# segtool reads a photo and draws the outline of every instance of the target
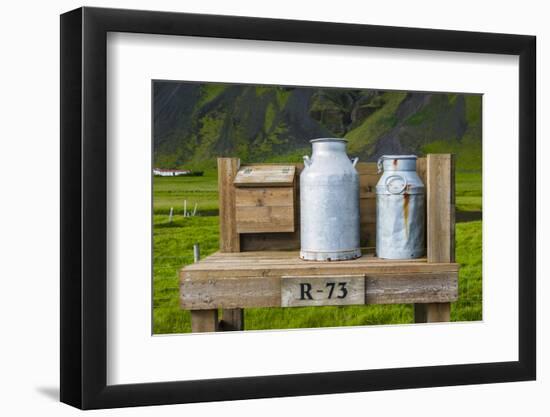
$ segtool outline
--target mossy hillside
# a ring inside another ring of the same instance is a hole
[[[318,137],[346,137],[350,142],[349,151],[363,160],[374,160],[383,153],[415,153],[461,151],[461,168],[472,169],[479,168],[481,143],[481,95],[413,93],[389,91],[242,85],[230,84],[171,83],[155,82],[154,97],[155,126],[154,133],[154,165],[167,168],[213,169],[217,156],[236,156],[247,162],[256,162],[284,159],[310,149],[309,140]]]
[[[396,115],[396,112],[399,106],[407,96],[407,93],[393,92],[383,93],[380,99],[382,104],[378,110],[368,117],[354,129],[347,133],[345,137],[349,140],[349,153],[358,154],[362,156],[369,156],[375,153],[375,147],[377,140],[396,126],[399,121]]]

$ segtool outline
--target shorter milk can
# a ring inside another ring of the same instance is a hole
[[[425,252],[425,187],[416,171],[416,163],[417,157],[413,155],[384,155],[378,161],[378,171],[383,173],[376,187],[377,204],[376,233],[376,250],[378,258],[393,259],[402,259],[417,258],[423,256]]]
[[[304,260],[327,261],[336,261],[357,258],[361,256],[360,244],[359,185],[359,177],[355,167],[358,159],[351,160],[346,153],[346,146],[347,140],[334,138],[311,139],[313,150],[311,158],[304,156],[304,168],[300,176],[301,247],[300,256]]]

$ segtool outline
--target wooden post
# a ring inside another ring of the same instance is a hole
[[[236,220],[235,197],[235,189],[233,182],[235,176],[238,170],[240,162],[238,158],[218,158],[218,178],[219,200],[220,236],[220,252],[240,252],[240,245],[239,234],[237,233]]]
[[[200,258],[200,247],[198,243],[197,243],[193,245],[194,260],[195,264],[197,262],[199,262]]]
[[[428,262],[454,262],[455,254],[455,212],[454,157],[450,154],[429,154],[427,160],[427,252]]]
[[[218,309],[210,309],[208,310],[191,310],[191,324],[192,332],[214,332],[218,330]]]
[[[244,330],[244,309],[240,308],[233,309],[222,309],[222,319],[220,322],[220,329],[224,331],[229,331]]]
[[[218,158],[218,179],[219,201],[220,241],[220,252],[240,252],[240,237],[237,232],[235,188],[233,182],[240,165],[240,160],[237,158]],[[234,309],[226,309],[222,311],[222,322],[220,328],[222,330],[244,330],[244,310],[238,308]]]
[[[426,183],[427,228],[426,232],[427,244],[427,259],[428,263],[447,262],[455,262],[455,188],[454,155],[448,154],[427,154]],[[416,323],[429,322],[445,322],[450,321],[450,303],[415,304],[414,318]]]

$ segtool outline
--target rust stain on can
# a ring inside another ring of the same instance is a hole
[[[409,231],[409,224],[408,220],[409,214],[409,206],[410,196],[406,191],[403,195],[403,213],[404,217],[405,233],[407,239],[408,239]]]

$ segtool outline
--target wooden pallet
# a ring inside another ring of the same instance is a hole
[[[220,251],[192,265],[184,267],[180,273],[180,303],[182,308],[192,311],[192,331],[242,330],[244,326],[243,308],[260,307],[277,307],[295,305],[334,305],[334,297],[323,301],[313,300],[308,304],[290,303],[284,295],[306,279],[308,285],[317,285],[318,291],[322,291],[319,283],[326,285],[329,291],[334,280],[347,281],[351,292],[346,297],[350,304],[378,304],[415,303],[415,322],[450,321],[450,304],[458,298],[458,264],[454,263],[454,158],[448,154],[432,154],[418,160],[417,169],[426,186],[427,209],[426,218],[427,257],[422,259],[399,261],[382,260],[367,251],[360,259],[335,262],[307,262],[299,259],[299,204],[295,209],[295,232],[271,233],[240,233],[237,224],[236,188],[233,182],[241,164],[237,158],[218,158],[220,212]],[[360,177],[361,203],[361,233],[363,245],[372,246],[375,241],[375,198],[374,189],[379,177],[374,163],[359,163],[357,167]],[[296,163],[296,171],[298,176],[303,166]],[[299,186],[295,200],[299,203]],[[219,308],[222,312],[221,322],[218,318]]]

